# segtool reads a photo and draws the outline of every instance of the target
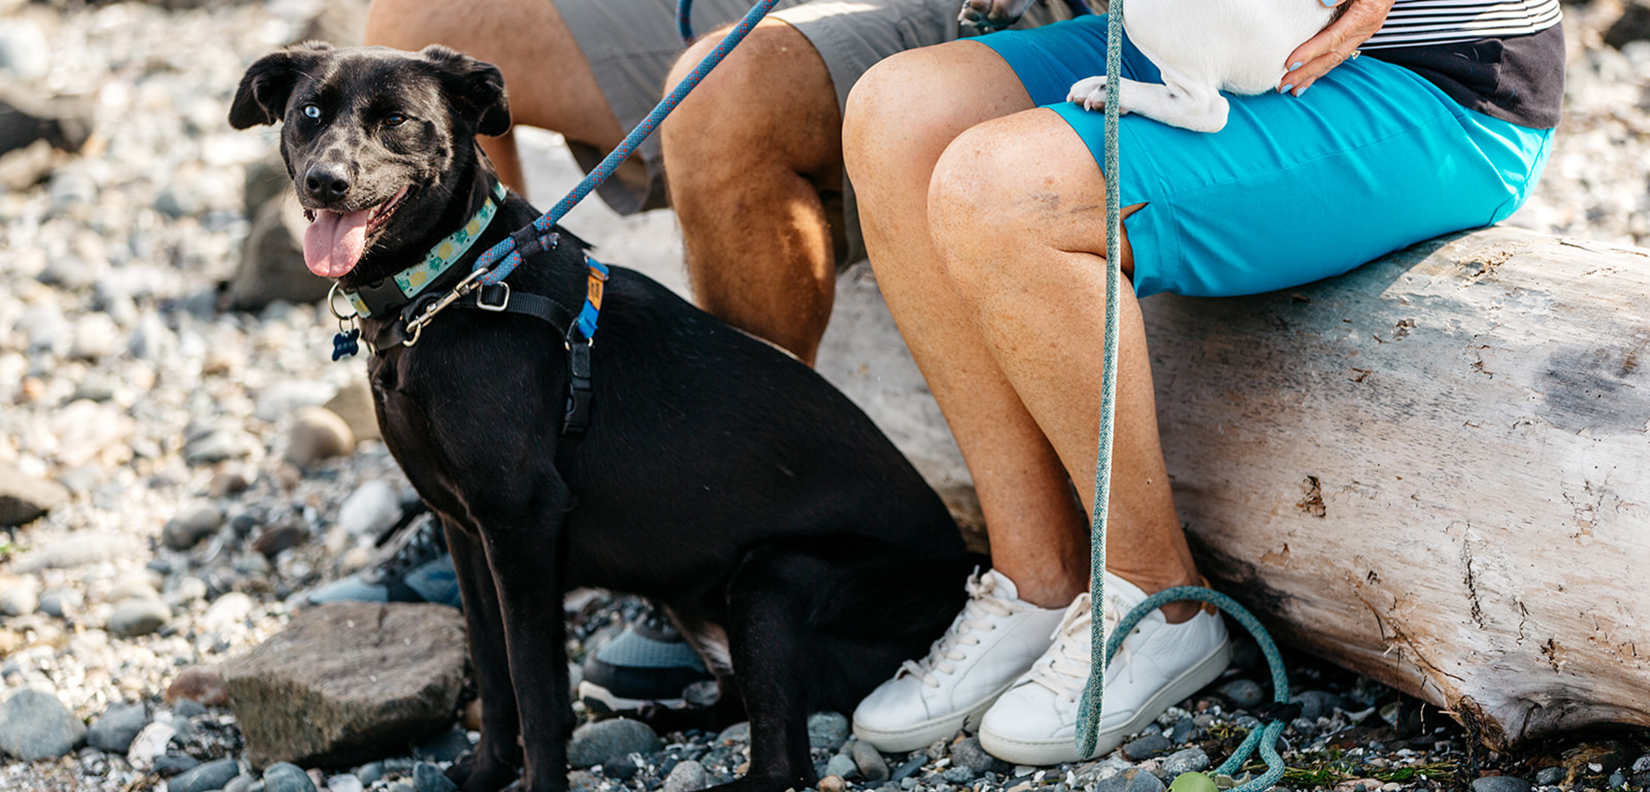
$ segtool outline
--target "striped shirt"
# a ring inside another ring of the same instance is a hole
[[[1360,48],[1364,50],[1471,41],[1488,38],[1528,35],[1545,30],[1559,23],[1561,16],[1559,0],[1396,0],[1382,28]]]

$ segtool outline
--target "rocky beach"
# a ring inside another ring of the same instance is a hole
[[[409,484],[378,438],[361,358],[330,360],[336,323],[310,282],[270,277],[258,268],[292,255],[272,129],[232,131],[224,116],[245,66],[280,45],[320,34],[347,42],[360,25],[360,6],[311,0],[111,2],[0,0],[0,523],[0,790],[446,791],[438,772],[474,742],[475,714],[457,610],[431,605],[385,612],[377,606],[298,612],[294,596],[382,559],[381,537],[419,516]],[[1286,789],[1379,792],[1467,788],[1482,792],[1642,790],[1650,786],[1650,733],[1607,728],[1495,753],[1437,709],[1305,655],[1290,655],[1291,688],[1300,707],[1285,734]],[[1538,190],[1508,223],[1605,246],[1650,246],[1650,6],[1616,0],[1565,5],[1569,57],[1565,115]],[[890,756],[853,741],[842,713],[816,713],[808,728],[823,791],[1159,792],[1180,772],[1217,766],[1260,717],[1271,679],[1253,642],[1242,642],[1232,670],[1107,758],[1051,768],[1011,767],[985,754],[973,736]],[[587,723],[574,738],[574,792],[690,792],[734,779],[748,759],[748,727],[658,734],[633,721],[598,719],[578,705]],[[914,450],[944,430],[930,401],[889,409],[851,335],[858,322],[888,323],[863,299],[841,299],[821,369]],[[622,219],[590,200],[564,222],[602,247],[604,260],[641,269],[685,293],[676,223],[667,210]],[[309,673],[337,658],[384,669],[365,689],[300,699],[316,723],[371,740],[318,747],[263,733],[255,702],[289,704]],[[579,591],[566,600],[572,662],[612,638],[642,604],[607,592]],[[580,176],[557,135],[522,130],[532,198],[545,207]],[[332,651],[309,656],[270,639],[290,627],[328,636]],[[843,277],[845,295],[875,293],[863,266]],[[946,464],[908,449],[925,473]],[[282,756],[325,756],[297,767]]]

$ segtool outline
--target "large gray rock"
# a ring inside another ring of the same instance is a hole
[[[451,724],[463,679],[466,646],[461,613],[444,605],[342,602],[323,605],[297,614],[286,629],[249,652],[226,663],[224,670],[230,700],[243,733],[248,760],[254,767],[282,761],[303,765],[335,765],[363,761],[401,749]]]
[[[304,263],[302,241],[307,222],[294,197],[287,190],[265,201],[258,209],[244,243],[241,263],[226,285],[225,294],[226,307],[238,310],[257,311],[277,300],[298,304],[318,302],[328,294],[332,282],[312,274]]]
[[[10,466],[0,465],[0,526],[18,526],[31,522],[69,499],[70,494],[67,489],[53,481],[28,476]]]
[[[27,761],[59,757],[69,752],[81,742],[86,732],[86,726],[51,693],[27,687],[0,704],[0,752]]]

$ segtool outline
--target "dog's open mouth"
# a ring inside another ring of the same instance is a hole
[[[388,200],[376,206],[356,211],[340,212],[322,209],[304,211],[311,224],[305,232],[304,253],[306,264],[311,271],[319,276],[337,278],[349,273],[360,260],[366,248],[367,237],[386,222],[408,195],[410,187],[404,187]]]

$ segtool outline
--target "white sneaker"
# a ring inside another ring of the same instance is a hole
[[[1123,739],[1145,727],[1166,709],[1216,679],[1228,665],[1231,651],[1220,615],[1202,609],[1188,622],[1169,625],[1159,609],[1146,616],[1125,640],[1107,668],[1101,725],[1095,750],[1089,757],[1079,757],[1074,740],[1080,700],[1091,666],[1091,611],[1089,594],[1083,594],[1068,607],[1053,646],[995,702],[982,719],[979,736],[983,748],[993,756],[1019,765],[1051,765],[1104,755],[1118,746]],[[1109,637],[1127,612],[1147,597],[1139,588],[1108,572],[1105,578],[1105,631]]]
[[[1063,616],[1061,610],[1041,608],[1018,599],[1015,583],[999,572],[970,575],[967,585],[970,600],[942,637],[934,642],[928,655],[917,661],[906,661],[892,679],[883,683],[859,704],[852,719],[855,736],[887,754],[920,749],[939,739],[952,736],[968,722],[975,719],[1051,645],[1053,630]]]

